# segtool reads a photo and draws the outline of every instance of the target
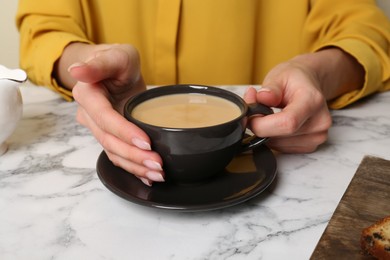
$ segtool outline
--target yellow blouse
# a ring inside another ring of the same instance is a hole
[[[301,53],[316,51],[327,46],[337,46],[354,56],[366,69],[366,80],[363,88],[343,95],[330,104],[332,108],[341,108],[371,93],[390,89],[390,22],[375,4],[375,0],[296,0],[292,1],[278,0],[89,0],[20,0],[17,16],[17,25],[20,31],[20,47],[21,67],[26,70],[31,80],[40,85],[45,85],[58,91],[67,99],[71,99],[71,92],[58,85],[52,75],[53,65],[60,56],[65,46],[72,42],[107,43],[131,43],[141,52],[142,72],[147,84],[154,85],[185,83],[219,85],[232,85],[261,84],[265,75],[272,67]]]

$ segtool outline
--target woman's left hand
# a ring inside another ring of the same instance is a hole
[[[328,136],[328,132],[332,122],[325,97],[321,91],[320,81],[316,73],[309,67],[295,61],[288,61],[277,66],[269,72],[263,83],[263,87],[258,91],[254,88],[249,88],[245,94],[244,98],[247,103],[261,103],[273,107],[280,108],[281,111],[265,117],[255,117],[250,120],[250,129],[258,136],[267,137],[271,137],[267,144],[271,148],[284,153],[306,153],[315,151],[317,147],[326,141]]]

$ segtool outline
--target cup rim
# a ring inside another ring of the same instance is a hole
[[[142,92],[135,95],[128,99],[128,100],[125,104],[123,113],[126,119],[138,125],[145,125],[149,127],[156,128],[168,131],[187,131],[185,132],[194,131],[207,130],[216,127],[226,125],[239,121],[246,116],[248,110],[248,106],[244,100],[238,95],[230,91],[220,88],[212,86],[195,84],[175,84],[173,85],[169,85],[159,86]],[[182,93],[202,93],[220,97],[222,97],[216,94],[223,94],[225,98],[237,105],[240,108],[241,112],[240,116],[228,121],[218,124],[208,126],[187,128],[183,127],[172,127],[158,126],[146,123],[135,118],[131,114],[132,109],[134,109],[137,105],[150,98],[174,94],[180,94]],[[127,109],[131,106],[131,110]],[[188,90],[194,90],[192,92]]]

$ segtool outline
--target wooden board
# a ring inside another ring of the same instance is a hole
[[[334,213],[311,257],[312,260],[323,259],[373,259],[363,255],[360,248],[360,236],[362,229],[370,225],[384,217],[390,215],[390,161],[375,157],[366,156],[362,161]]]

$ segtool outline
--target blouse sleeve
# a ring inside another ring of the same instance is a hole
[[[42,0],[38,1],[34,0],[20,0],[16,18],[16,22],[20,35],[20,65],[27,73],[31,81],[38,85],[44,85],[60,93],[66,100],[71,100],[71,91],[58,85],[53,76],[52,78],[54,64],[61,55],[64,48],[71,42],[83,42],[90,43],[86,34],[86,30],[84,20],[85,14],[83,11],[83,0]]]
[[[313,52],[328,47],[338,47],[353,56],[365,68],[365,82],[362,88],[345,94],[328,103],[332,109],[338,109],[346,106],[374,92],[390,90],[390,25],[389,20],[386,16],[376,5],[374,0],[313,0],[307,21],[304,28],[304,35],[303,39],[307,49]]]

